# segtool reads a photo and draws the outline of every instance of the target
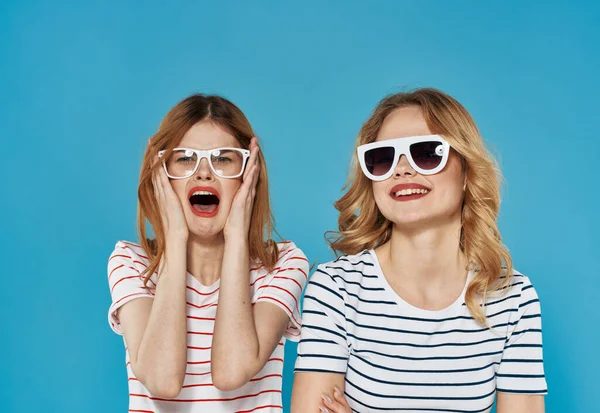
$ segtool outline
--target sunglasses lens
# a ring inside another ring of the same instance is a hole
[[[415,164],[420,168],[424,170],[432,170],[439,166],[442,161],[444,152],[442,144],[436,141],[427,141],[425,142],[421,142],[410,145],[410,154]]]
[[[364,156],[367,169],[372,175],[377,176],[382,176],[389,172],[392,167],[394,159],[395,149],[392,147],[380,147],[366,151]]]

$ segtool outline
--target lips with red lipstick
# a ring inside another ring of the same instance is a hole
[[[431,190],[431,189],[423,185],[418,184],[414,183],[409,183],[403,184],[396,185],[391,189],[390,194],[391,198],[397,201],[408,201],[418,199],[423,197],[427,195]]]
[[[188,194],[188,198],[191,209],[194,214],[201,217],[211,217],[217,214],[220,201],[220,197],[218,192],[215,188],[209,187],[202,187],[198,186],[191,189]]]

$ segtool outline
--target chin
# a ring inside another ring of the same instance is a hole
[[[194,238],[199,239],[212,239],[218,236],[223,233],[223,227],[212,227],[208,228],[203,226],[204,227],[200,227],[190,228],[190,233]]]
[[[394,225],[400,229],[405,229],[414,230],[437,227],[442,227],[455,221],[455,219],[452,213],[424,213],[424,211],[418,212],[415,211],[410,213],[398,214],[390,219],[388,218]],[[460,212],[457,217],[460,219]]]
[[[400,218],[397,217],[391,220],[394,225],[398,228],[403,229],[417,229],[426,226],[428,221],[431,221],[427,217],[417,216],[404,216]]]
[[[222,233],[224,228],[224,222],[217,216],[210,218],[202,218],[203,222],[199,222],[199,218],[194,216],[188,223],[189,234],[195,238],[204,239],[210,239],[215,237]]]
[[[425,222],[435,217],[438,214],[426,210],[412,207],[410,208],[396,208],[390,209],[382,213],[387,219],[395,224],[400,225],[408,225],[420,222]]]

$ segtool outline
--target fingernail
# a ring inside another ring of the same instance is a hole
[[[334,393],[338,393],[336,394],[341,395],[341,392],[337,386],[334,386]]]
[[[320,411],[323,413],[329,413],[328,409],[324,408],[326,407],[319,406]]]
[[[332,401],[327,395],[323,395],[321,396],[325,403],[325,404],[329,405],[333,402]]]

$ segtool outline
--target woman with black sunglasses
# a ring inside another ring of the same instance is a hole
[[[306,289],[291,412],[356,412],[375,411],[420,412],[489,412],[497,397],[497,413],[543,413],[547,388],[543,370],[540,303],[528,277],[514,271],[510,254],[502,244],[496,221],[500,204],[498,171],[469,113],[453,98],[432,88],[406,92],[383,98],[361,129],[348,190],[335,205],[340,212],[339,229],[330,240],[332,249],[342,254],[337,260],[318,266]]]

